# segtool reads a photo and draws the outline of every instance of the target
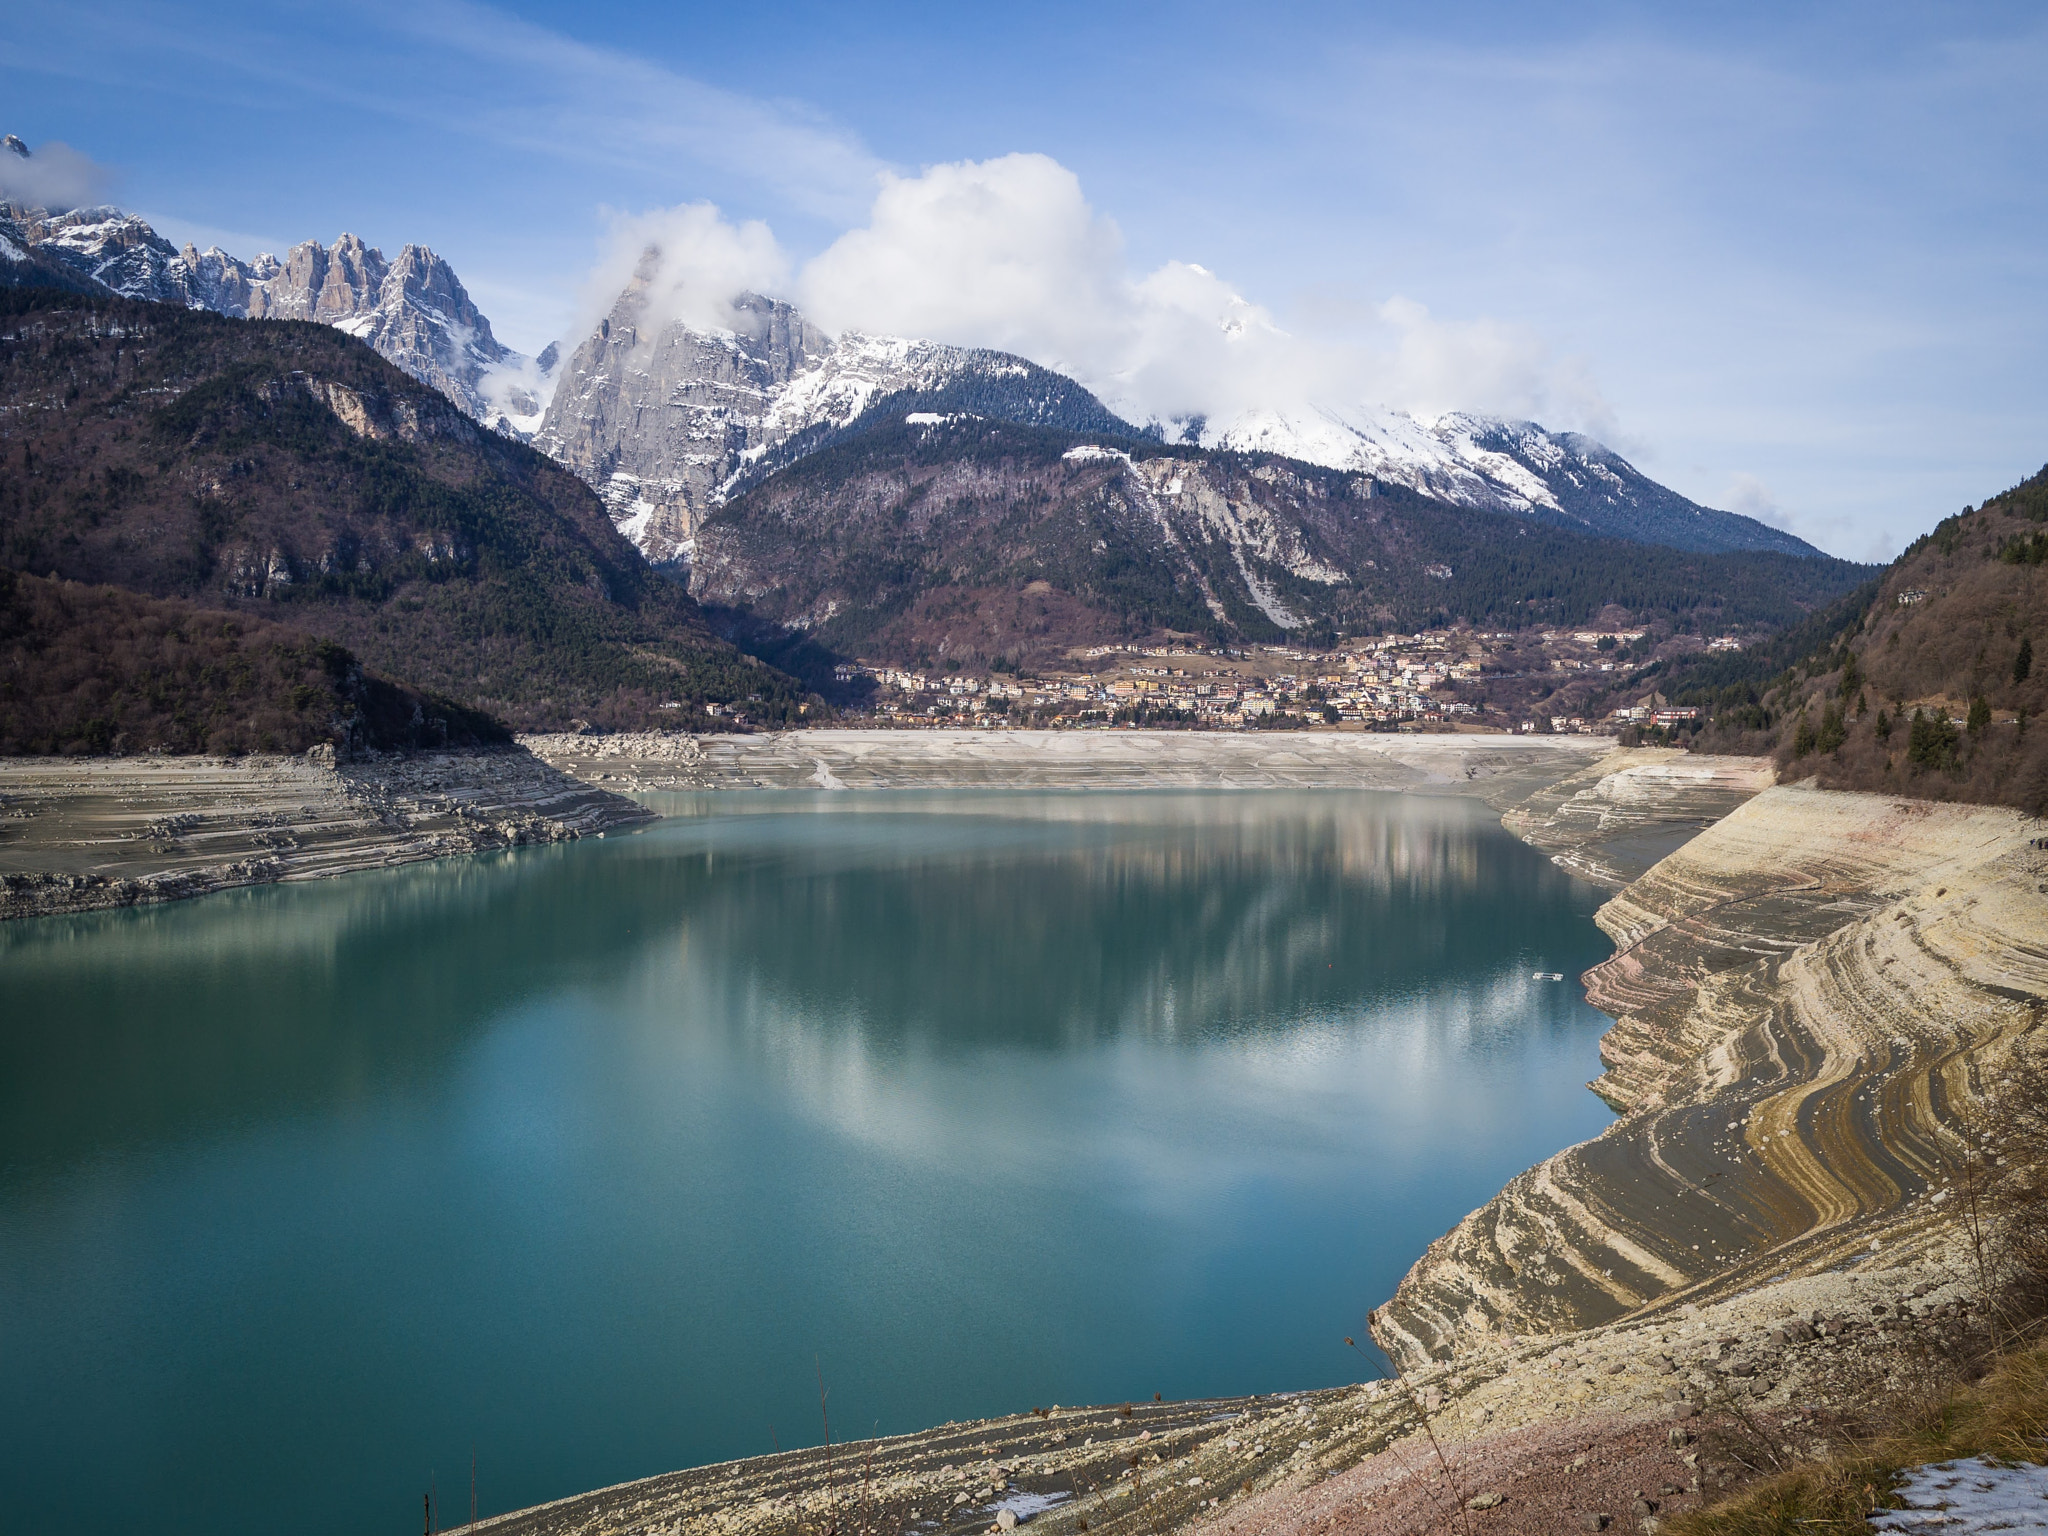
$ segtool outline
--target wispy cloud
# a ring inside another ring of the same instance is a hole
[[[697,79],[649,59],[585,42],[472,0],[370,0],[331,12],[294,10],[282,17],[252,6],[198,27],[178,7],[148,0],[102,8],[58,7],[29,0],[25,39],[0,40],[0,64],[105,84],[146,84],[148,90],[219,101],[224,91],[242,93],[242,106],[274,105],[278,97],[332,104],[480,142],[508,155],[625,169],[685,181],[705,170],[756,188],[764,201],[800,214],[844,224],[866,209],[884,166],[854,132],[804,103],[753,95]],[[203,66],[181,71],[175,59]]]
[[[84,154],[57,140],[31,147],[26,155],[11,148],[0,150],[0,197],[32,206],[61,211],[95,202],[110,181],[108,170]]]
[[[469,0],[428,0],[422,4],[378,5],[370,9],[390,31],[446,55],[466,57],[517,88],[463,107],[468,128],[496,143],[525,152],[599,157],[644,168],[688,160],[751,179],[795,209],[824,218],[846,219],[865,208],[885,167],[852,132],[801,102],[756,97],[691,78],[643,58],[584,43]]]

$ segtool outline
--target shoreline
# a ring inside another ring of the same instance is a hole
[[[1560,1527],[1593,1502],[1626,1508],[1619,1481],[1655,1482],[1682,1509],[1740,1474],[1678,1438],[1694,1416],[1734,1410],[1795,1442],[1959,1328],[1970,1291],[1942,1188],[1958,1162],[1953,1119],[2048,1001],[2048,852],[2033,845],[2042,826],[2014,812],[1771,785],[1769,764],[1571,738],[1330,736],[1326,741],[1164,733],[817,732],[751,737],[542,737],[498,753],[443,753],[338,765],[309,758],[0,762],[0,913],[76,911],[584,835],[657,819],[623,792],[768,788],[1356,788],[1478,796],[1514,835],[1613,894],[1595,916],[1616,950],[1583,977],[1589,1000],[1612,1016],[1594,1089],[1622,1115],[1600,1135],[1530,1168],[1427,1248],[1374,1321],[1405,1380],[1244,1399],[1018,1413],[868,1442],[674,1471],[479,1521],[478,1530],[576,1536],[624,1528],[773,1536],[850,1511],[852,1457],[868,1523],[940,1536],[981,1536],[1005,1507],[1052,1536],[1216,1527],[1230,1536],[1318,1536],[1332,1528],[1417,1533],[1443,1518],[1427,1491],[1430,1461],[1511,1480],[1527,1513]]]
[[[298,756],[0,759],[0,920],[58,915],[179,900],[243,886],[315,879],[367,869],[605,833],[654,820],[656,814],[625,797],[577,781],[518,748],[381,756],[337,763],[330,748]]]
[[[1613,751],[1609,738],[1462,733],[1424,736],[1334,732],[1232,733],[1138,730],[1103,731],[922,729],[897,731],[823,727],[801,731],[705,737],[660,733],[524,735],[521,744],[552,765],[590,781],[640,790],[987,788],[1065,790],[1129,788],[1326,788],[1415,789],[1500,794],[1516,800]]]
[[[1352,788],[1476,793],[1496,804],[1516,802],[1609,749],[1604,739],[1286,733],[1289,738],[1177,732],[818,731],[700,738],[683,733],[526,737],[513,747],[336,758],[328,747],[297,756],[0,759],[0,921],[179,900],[243,886],[310,879],[398,864],[595,835],[660,819],[630,793],[665,790],[778,788],[839,789],[972,787],[1077,790],[1151,787]]]
[[[1448,1472],[1460,1496],[1495,1490],[1513,1529],[1558,1529],[1632,1508],[1642,1531],[1751,1475],[1693,1424],[1753,1425],[1805,1455],[1825,1457],[1828,1429],[1962,1337],[1975,1288],[1965,1241],[1942,1191],[1958,1163],[1953,1117],[2048,1001],[2048,963],[2025,938],[2048,931],[2048,854],[2032,844],[2040,825],[2009,811],[1767,786],[1768,764],[1634,752],[1590,762],[1500,808],[1508,829],[1615,894],[1596,915],[1616,952],[1586,975],[1589,999],[1617,1019],[1600,1044],[1606,1071],[1593,1087],[1623,1112],[1615,1126],[1522,1174],[1422,1254],[1376,1322],[1402,1380],[1226,1401],[1014,1414],[873,1441],[678,1471],[479,1522],[478,1530],[580,1536],[622,1528],[772,1536],[853,1512],[878,1528],[977,1536],[1013,1505],[1048,1536],[1201,1529],[1225,1536],[1415,1536],[1446,1521],[1436,1478]],[[1682,1162],[1688,1148],[1726,1167],[1682,1169],[1646,1192],[1631,1188]],[[1484,792],[1485,784],[1438,771],[1437,791]],[[1680,845],[1656,858],[1660,831]]]

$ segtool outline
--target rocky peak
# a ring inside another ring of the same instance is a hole
[[[574,470],[605,497],[616,519],[655,560],[686,559],[690,539],[748,453],[765,445],[769,409],[797,374],[832,350],[833,342],[789,304],[748,293],[733,301],[730,328],[700,331],[678,322],[647,331],[650,298],[643,271],[567,361],[534,443]]]
[[[100,206],[57,212],[14,204],[0,205],[20,227],[30,243],[110,288],[129,296],[154,296],[147,291],[161,285],[178,252],[143,220],[112,207]]]
[[[656,562],[687,561],[703,518],[735,490],[862,416],[874,402],[893,394],[927,392],[973,380],[978,399],[973,408],[1011,420],[1056,421],[1084,430],[1131,431],[1077,385],[1014,356],[922,341],[847,333],[834,340],[786,302],[748,293],[734,300],[726,327],[702,329],[654,316],[644,272],[620,296],[610,312],[568,360],[534,442],[598,489],[622,529]]]
[[[338,327],[364,340],[410,374],[442,391],[476,418],[490,420],[495,409],[485,390],[486,375],[499,367],[515,367],[525,360],[498,342],[451,267],[429,248],[408,243],[393,262],[352,233],[344,233],[329,248],[312,241],[292,247],[281,264],[266,255],[239,274],[247,290],[246,309],[230,308],[236,273],[220,274],[221,308],[258,318],[314,320]]]
[[[11,133],[0,138],[0,148],[12,153],[18,157],[24,159],[31,158],[30,152],[24,141],[17,136]]]
[[[498,342],[451,267],[425,246],[407,244],[393,262],[353,233],[343,233],[330,247],[311,240],[291,247],[282,262],[267,252],[246,263],[214,246],[202,253],[189,243],[180,251],[139,217],[105,205],[62,212],[0,203],[8,235],[46,268],[53,266],[122,296],[210,310],[242,318],[319,321],[363,339],[408,374],[440,390],[475,418],[503,427],[505,410],[495,399],[494,373],[521,374],[528,361]],[[513,405],[537,417],[539,401],[520,397]],[[11,135],[0,144],[25,157],[27,148]]]

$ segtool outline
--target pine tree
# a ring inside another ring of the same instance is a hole
[[[1802,713],[1794,734],[1793,753],[1795,759],[1802,758],[1815,750],[1818,738],[1815,728],[1809,716]]]
[[[1831,703],[1825,708],[1816,743],[1817,750],[1823,753],[1835,753],[1846,740],[1846,729],[1843,714],[1839,705]]]
[[[1915,708],[1911,723],[1908,752],[1909,761],[1920,768],[1948,769],[1955,766],[1958,735],[1953,724],[1942,714],[1929,715],[1922,709]]]
[[[2012,679],[2015,684],[2025,683],[2030,675],[2033,657],[2033,651],[2030,635],[2022,638],[2012,669]]]

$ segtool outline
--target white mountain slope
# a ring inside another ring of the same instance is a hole
[[[1550,432],[1536,423],[1454,413],[1427,422],[1397,411],[1320,405],[1289,412],[1252,410],[1220,426],[1205,422],[1161,429],[1169,441],[1194,441],[1220,451],[1275,454],[1319,465],[1362,473],[1453,504],[1534,517],[1581,531],[1694,551],[1774,550],[1808,557],[1821,553],[1803,540],[1750,518],[1701,506],[1643,475],[1618,454],[1579,434]]]
[[[215,247],[201,253],[188,243],[181,252],[136,215],[108,206],[58,211],[0,201],[0,240],[123,297],[208,309],[237,317],[310,320],[328,323],[359,337],[410,375],[440,390],[476,419],[523,437],[539,422],[541,371],[531,360],[499,343],[448,264],[426,247],[408,244],[393,261],[346,232],[330,248],[311,241],[292,247],[282,261],[266,253],[247,263]],[[9,135],[0,151],[27,158],[28,148]]]

